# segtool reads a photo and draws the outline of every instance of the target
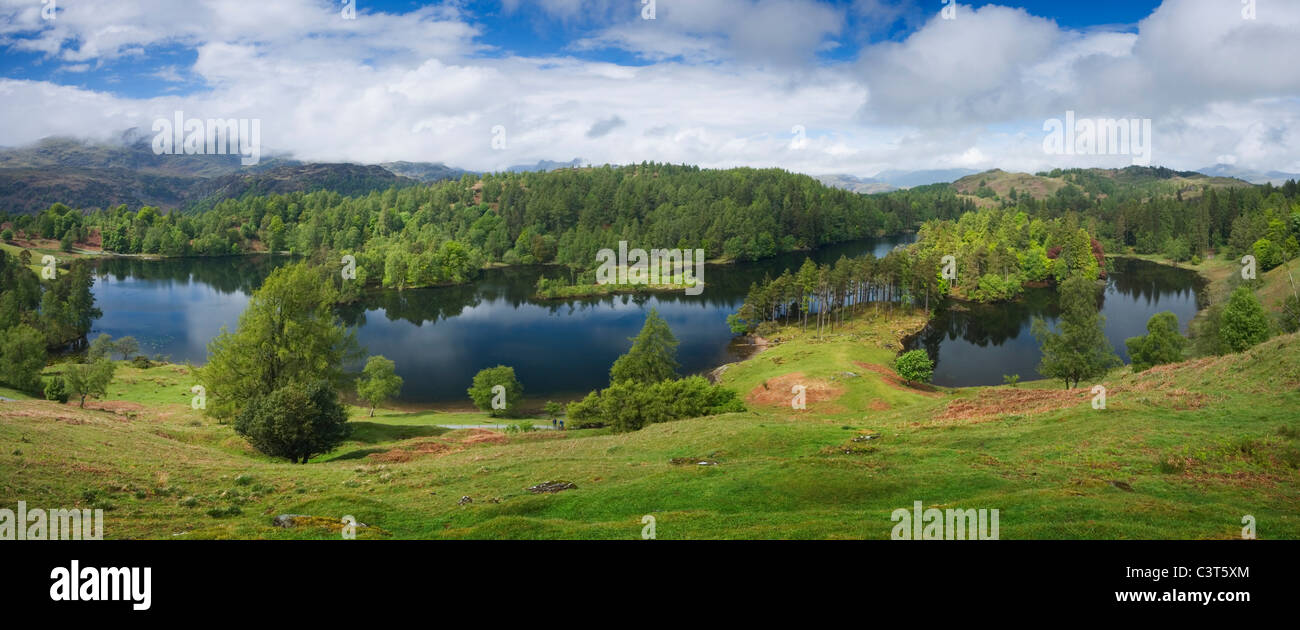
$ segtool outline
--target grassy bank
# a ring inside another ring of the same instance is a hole
[[[901,337],[924,324],[924,314],[867,312],[831,333],[784,327],[767,350],[723,373],[723,384],[740,392],[748,412],[660,424],[626,435],[600,430],[518,432],[446,429],[438,425],[491,423],[484,414],[386,411],[371,419],[353,409],[354,436],[346,445],[303,466],[276,461],[254,452],[231,429],[190,410],[189,376],[181,366],[120,370],[108,397],[83,409],[42,401],[0,402],[0,505],[104,507],[107,538],[336,538],[328,524],[282,529],[270,523],[277,514],[313,514],[329,524],[348,514],[369,525],[358,537],[429,538],[640,538],[643,515],[656,517],[658,538],[888,538],[891,511],[922,500],[927,506],[999,509],[1001,538],[1229,538],[1239,535],[1243,514],[1257,517],[1260,538],[1299,538],[1300,467],[1300,342],[1293,336],[1277,338],[1247,353],[1159,368],[1136,376],[1121,368],[1102,381],[1108,389],[1107,409],[1093,410],[1088,389],[1068,391],[1051,382],[969,389],[914,388],[898,381],[889,368]],[[528,488],[552,480],[571,481],[577,489],[534,495]],[[807,390],[807,409],[791,408],[794,384]]]

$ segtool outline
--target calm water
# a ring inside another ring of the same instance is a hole
[[[997,385],[1003,382],[1003,374],[1019,374],[1023,381],[1038,378],[1037,368],[1041,355],[1037,341],[1030,332],[1032,318],[1040,317],[1054,323],[1059,316],[1054,289],[1029,290],[1023,300],[1010,304],[988,305],[955,305],[939,313],[927,329],[907,343],[909,349],[924,348],[936,362],[934,383],[946,386]],[[1184,334],[1191,319],[1196,314],[1202,282],[1194,272],[1137,260],[1116,259],[1102,298],[1101,311],[1106,318],[1105,333],[1117,353],[1128,364],[1129,359],[1124,342],[1127,338],[1146,334],[1146,322],[1153,314],[1168,310],[1177,316]]]
[[[358,339],[369,355],[381,354],[395,361],[405,382],[401,400],[413,403],[463,402],[474,373],[499,364],[513,366],[528,396],[574,397],[607,384],[611,363],[631,346],[630,339],[641,329],[647,309],[655,307],[668,322],[679,341],[678,358],[683,373],[698,373],[741,357],[724,320],[739,308],[751,283],[799,266],[808,255],[820,263],[871,252],[881,257],[897,244],[911,242],[912,235],[834,245],[809,253],[795,253],[753,263],[706,267],[706,290],[697,297],[678,293],[563,301],[533,301],[532,296],[538,276],[565,273],[555,268],[488,269],[475,284],[457,287],[383,292],[341,310],[345,323],[358,327]],[[207,343],[225,326],[233,330],[252,293],[272,269],[288,261],[282,257],[236,257],[157,261],[110,259],[101,261],[94,292],[104,316],[95,322],[92,336],[104,332],[116,337],[134,335],[145,353],[167,355],[172,361],[205,363]]]

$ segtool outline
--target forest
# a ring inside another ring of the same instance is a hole
[[[357,258],[357,280],[364,286],[401,289],[468,282],[485,264],[563,264],[580,271],[595,268],[597,252],[623,240],[642,247],[701,249],[713,260],[752,260],[833,243],[911,230],[927,219],[956,218],[975,205],[942,188],[871,197],[826,187],[810,177],[775,169],[706,170],[691,166],[645,163],[639,165],[560,170],[548,173],[500,173],[348,197],[331,192],[294,193],[226,199],[206,211],[187,213],[120,207],[84,212],[57,204],[33,217],[1,217],[22,234],[60,240],[66,251],[98,234],[104,252],[169,256],[216,256],[269,251],[330,258],[349,253]]]

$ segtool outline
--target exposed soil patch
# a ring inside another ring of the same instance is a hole
[[[460,440],[461,443],[466,445],[483,444],[503,444],[508,441],[507,437],[502,433],[494,431],[482,429],[468,429],[469,434]]]
[[[796,372],[769,379],[749,392],[746,398],[747,403],[789,408],[795,395],[793,388],[801,384],[805,389],[805,401],[810,408],[813,404],[834,401],[844,394],[844,388],[834,385],[823,380],[806,378],[802,372]]]
[[[386,452],[369,454],[368,459],[383,463],[399,463],[408,462],[423,456],[445,454],[462,450],[435,440],[418,441]]]
[[[1082,404],[1090,404],[1093,395],[1089,389],[1078,388],[1071,390],[1013,389],[983,390],[974,398],[951,402],[935,419],[946,421],[964,421],[1008,415],[1032,414],[1058,410]],[[1112,390],[1112,394],[1119,390]]]
[[[873,372],[881,376],[885,383],[898,390],[933,397],[937,397],[942,394],[933,386],[921,384],[912,385],[905,382],[895,373],[884,366],[862,362],[853,362],[859,367]]]

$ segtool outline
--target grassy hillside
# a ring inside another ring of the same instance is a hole
[[[107,400],[88,403],[88,410],[42,401],[0,402],[0,505],[104,507],[108,538],[317,538],[337,536],[332,524],[346,514],[370,525],[358,537],[435,538],[639,538],[644,514],[656,516],[659,538],[888,538],[892,510],[923,500],[927,506],[1000,509],[1001,538],[1229,538],[1239,535],[1243,514],[1256,516],[1260,538],[1300,538],[1300,469],[1300,339],[1280,337],[1244,354],[1167,366],[1134,377],[1124,368],[1107,377],[1108,408],[1095,411],[1088,389],[1066,391],[1049,382],[956,390],[908,387],[889,371],[901,335],[916,329],[924,318],[912,313],[879,314],[869,311],[831,336],[786,327],[773,338],[773,347],[723,372],[723,383],[742,393],[749,412],[654,425],[629,435],[603,430],[514,432],[443,428],[488,421],[482,414],[384,413],[373,419],[354,409],[355,435],[346,445],[303,466],[278,462],[255,453],[226,425],[215,424],[188,407],[190,379],[180,365],[139,370],[122,365]],[[322,520],[289,530],[272,526],[276,514],[322,516]],[[552,480],[573,482],[577,488],[551,494],[531,494],[527,488]],[[807,410],[791,409],[792,386],[807,387]]]
[[[1235,178],[1210,176],[1188,171],[1174,171],[1166,168],[1133,166],[1121,169],[1069,169],[1034,174],[1004,171],[997,169],[966,176],[950,184],[955,192],[982,207],[993,207],[1010,198],[1011,191],[1015,190],[1018,198],[1026,195],[1037,200],[1046,199],[1057,195],[1067,188],[1081,196],[1100,199],[1120,195],[1140,198],[1182,196],[1185,200],[1199,197],[1204,186],[1219,189],[1251,186],[1248,182]]]

